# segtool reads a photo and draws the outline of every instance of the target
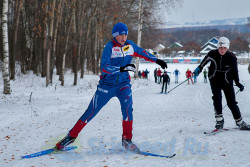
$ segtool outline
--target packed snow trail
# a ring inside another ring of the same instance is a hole
[[[139,155],[105,154],[105,148],[111,148],[112,144],[121,145],[122,121],[122,116],[118,99],[114,97],[83,130],[74,144],[79,148],[74,154],[69,156],[61,155],[42,156],[36,159],[19,160],[20,156],[54,146],[72,127],[86,109],[96,89],[98,82],[98,76],[86,75],[84,79],[79,79],[78,86],[72,86],[73,75],[68,72],[65,77],[65,86],[61,87],[58,78],[54,77],[53,85],[45,88],[45,79],[32,74],[17,76],[15,82],[11,81],[12,95],[6,95],[0,94],[0,119],[1,123],[0,128],[1,135],[0,142],[0,166],[6,167],[47,166],[73,166],[77,167],[84,166],[92,167],[101,166],[141,166],[148,167],[153,165],[158,167],[173,166],[237,166],[250,166],[250,157],[249,144],[250,133],[246,131],[236,131],[221,133],[211,136],[204,135],[204,131],[210,131],[214,129],[215,122],[209,83],[203,83],[203,76],[199,75],[197,84],[193,85],[183,84],[168,94],[159,94],[162,85],[154,83],[153,70],[158,66],[150,64],[140,64],[141,70],[146,68],[150,71],[149,80],[140,79],[135,81],[132,79],[134,124],[133,141],[145,150],[157,153],[171,152],[173,150],[177,153],[176,157],[169,159],[146,157]],[[240,78],[245,85],[245,90],[237,94],[236,99],[237,100],[245,122],[250,123],[250,95],[250,76],[247,70],[247,65],[239,65]],[[184,81],[186,68],[193,70],[197,65],[182,65],[170,64],[168,69],[171,73],[177,67],[181,73],[179,82]],[[223,110],[225,121],[225,128],[236,128],[231,111],[227,107]],[[168,90],[174,87],[174,75],[170,75],[172,84],[168,85]],[[93,153],[94,148],[99,149],[97,153]],[[32,91],[31,102],[29,102],[31,93]],[[1,83],[0,89],[3,90]]]

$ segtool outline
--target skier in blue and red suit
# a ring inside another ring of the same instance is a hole
[[[143,49],[139,47],[133,42],[131,40],[127,40],[128,30],[127,26],[122,23],[118,23],[114,25],[112,32],[113,40],[107,43],[103,51],[101,63],[101,67],[102,75],[100,76],[100,80],[95,93],[87,109],[74,126],[64,138],[56,144],[56,149],[61,150],[71,143],[73,143],[78,135],[85,126],[85,125],[91,121],[101,109],[102,107],[106,105],[111,98],[116,97],[119,99],[121,106],[121,110],[123,118],[122,127],[123,125],[122,144],[126,149],[132,151],[137,152],[141,151],[139,149],[132,141],[133,108],[132,107],[133,103],[132,96],[129,71],[135,72],[136,68],[134,64],[131,64],[132,57],[138,57],[143,58],[148,61],[154,62],[160,65],[163,69],[167,68],[167,64],[163,61],[157,58]]]

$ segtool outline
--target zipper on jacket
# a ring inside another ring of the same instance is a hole
[[[220,70],[222,70],[222,55],[220,58]]]
[[[121,51],[123,55],[123,59],[121,63],[120,62],[120,67],[122,63],[123,63],[124,59],[124,54],[122,49],[122,45],[121,47]],[[116,81],[116,85],[119,79],[119,73]]]

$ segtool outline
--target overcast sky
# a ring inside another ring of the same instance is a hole
[[[183,2],[182,7],[176,9],[171,12],[171,14],[167,14],[167,18],[166,22],[172,21],[176,23],[180,23],[181,24],[187,22],[205,21],[212,20],[216,20],[232,18],[239,18],[250,17],[250,0],[183,0]]]

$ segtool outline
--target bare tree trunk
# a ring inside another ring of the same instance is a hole
[[[86,34],[85,43],[83,54],[85,57],[86,57],[87,54],[88,40],[90,32],[90,28],[92,19],[95,14],[96,14],[97,8],[97,2],[94,10],[94,11],[90,16],[87,23],[87,30]],[[85,59],[87,58],[84,58],[83,57],[83,62],[80,62],[84,64],[83,65],[81,71],[81,78],[85,77],[84,76],[84,69]]]
[[[94,50],[94,56],[93,65],[93,69],[92,69],[95,75],[96,74],[98,73],[96,69],[98,68],[96,67],[98,63],[97,62],[97,56],[98,42],[98,22],[96,18],[95,20],[95,25],[94,40],[94,48],[93,46]]]
[[[10,84],[9,69],[9,52],[8,35],[7,21],[8,9],[8,0],[3,0],[2,20],[2,24],[3,44],[3,72],[4,88],[3,93],[6,94],[11,94]]]
[[[72,27],[73,37],[73,52],[72,63],[73,61],[72,67],[74,75],[74,78],[73,85],[77,85],[77,77],[78,65],[77,50],[78,46],[77,48],[77,37],[76,32],[77,34],[76,29],[76,13],[78,12],[76,9],[74,14],[73,12],[73,23]]]
[[[54,25],[54,12],[56,0],[53,0],[52,7],[51,17],[50,24],[50,30],[48,38],[48,44],[47,57],[46,78],[46,86],[47,86],[52,83],[52,79],[51,66],[51,53],[52,43],[53,45],[52,41],[52,37],[54,28],[53,29]]]
[[[64,10],[62,10],[64,6],[64,2],[61,0],[59,0],[58,10],[57,15],[58,16],[57,19],[55,26],[55,29],[53,39],[53,49],[52,53],[55,57],[55,59],[57,55],[56,52],[57,37],[59,24],[61,21],[62,15],[62,11]]]
[[[19,4],[19,0],[17,0],[15,3],[15,7],[14,22],[13,29],[12,33],[13,31],[12,44],[12,50],[13,48],[11,56],[10,63],[11,74],[10,79],[13,80],[15,79],[15,65],[17,50],[18,50],[17,45],[17,39],[18,29],[20,13],[22,6],[23,2],[22,4],[21,0]]]
[[[143,19],[142,21],[143,11],[143,0],[140,0],[139,5],[138,20],[138,31],[137,44],[140,48],[141,44],[141,39],[142,29],[142,25]],[[136,68],[137,66],[136,71],[134,75],[135,80],[136,79],[138,78],[139,64],[139,57],[137,57],[135,63],[136,61]]]
[[[78,42],[77,55],[76,59],[75,68],[76,70],[74,72],[74,81],[73,85],[77,85],[77,78],[78,70],[78,66],[80,59],[81,55],[82,43],[83,27],[84,14],[85,10],[85,2],[82,3],[84,4],[82,4],[80,9],[81,9],[80,19],[80,23],[78,29],[79,35]]]
[[[69,37],[72,21],[73,19],[72,14],[75,13],[75,4],[76,0],[73,1],[71,6],[73,7],[72,12],[70,15],[70,19],[68,20],[70,20],[67,33],[66,42],[63,54],[62,66],[61,79],[61,86],[64,86],[64,79],[65,67],[66,53],[67,55],[68,45]]]
[[[47,85],[48,87],[47,83],[50,81],[47,81],[48,80],[47,77],[47,60],[46,62],[47,58],[46,60],[47,54],[47,31],[48,27],[47,23],[48,17],[47,19],[48,7],[48,0],[45,0],[44,15],[45,13],[44,20],[45,26],[43,32],[44,39],[42,40],[44,40],[43,43],[43,47],[42,62],[43,60],[42,64],[43,68],[42,66],[42,77],[45,77],[46,75],[46,87]]]

